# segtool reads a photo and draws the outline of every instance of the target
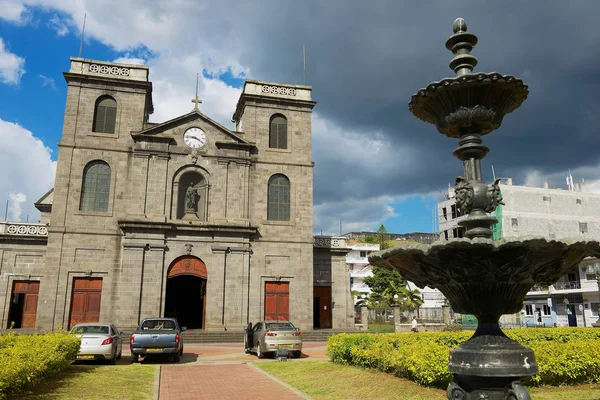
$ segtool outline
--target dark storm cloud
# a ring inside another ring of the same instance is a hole
[[[319,102],[314,112],[343,129],[373,138],[375,131],[404,158],[408,148],[417,157],[413,164],[374,170],[368,167],[370,159],[341,159],[330,156],[331,149],[315,148],[315,204],[350,198],[393,196],[441,190],[463,170],[451,153],[458,143],[439,134],[434,126],[419,121],[408,112],[407,103],[414,92],[432,82],[454,74],[447,66],[453,55],[444,46],[456,17],[465,17],[470,31],[478,36],[479,42],[473,53],[479,60],[478,71],[512,74],[524,80],[530,86],[530,97],[519,110],[506,116],[502,128],[483,139],[493,149],[484,162],[485,173],[490,177],[490,165],[494,165],[498,175],[514,177],[522,182],[528,170],[537,169],[549,174],[568,169],[598,164],[597,148],[600,143],[600,135],[596,135],[600,102],[596,93],[600,88],[600,33],[597,18],[600,13],[600,2],[529,1],[525,2],[457,2],[339,1],[266,2],[259,9],[249,4],[234,10],[241,19],[238,27],[246,49],[241,61],[250,68],[250,77],[302,84],[302,44],[307,47],[307,83],[313,86],[313,98]],[[346,185],[340,177],[349,176],[362,185]]]

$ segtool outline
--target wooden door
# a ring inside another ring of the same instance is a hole
[[[21,297],[23,303],[19,302],[10,306],[22,308],[19,310],[12,310],[8,313],[22,317],[20,321],[15,321],[15,327],[22,328],[35,328],[37,310],[37,306],[39,294],[39,281],[15,281],[13,285],[13,296],[10,298]]]
[[[102,286],[102,278],[74,278],[73,283],[71,307],[69,329],[77,323],[86,322],[99,322],[101,298]]]
[[[313,290],[315,300],[314,305],[319,309],[314,311],[318,314],[318,326],[315,326],[315,328],[319,328],[328,329],[332,327],[331,298],[331,287],[327,286],[315,286]]]
[[[289,282],[265,282],[265,320],[282,320],[289,321]]]

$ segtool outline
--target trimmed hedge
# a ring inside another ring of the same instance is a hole
[[[74,361],[80,346],[80,338],[70,335],[63,331],[41,335],[16,335],[12,333],[0,335],[0,399],[9,394],[17,393],[27,387],[32,386],[49,377],[67,368]]]
[[[448,359],[449,351],[470,338],[474,332],[426,332],[416,334],[410,333],[388,334],[342,334],[331,336],[328,341],[326,352],[332,361],[337,363],[375,369],[411,380],[421,385],[445,388],[452,379],[452,375],[448,370]],[[539,374],[524,381],[527,385],[570,385],[574,384],[600,382],[600,329],[585,328],[512,329],[506,332],[507,336],[534,350],[539,367]]]

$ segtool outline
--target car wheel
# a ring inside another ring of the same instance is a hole
[[[259,359],[263,359],[265,356],[261,349],[260,343],[257,343],[257,353],[256,351],[257,356]]]
[[[133,354],[131,354],[132,362],[135,363],[139,362],[139,355]]]
[[[301,351],[293,351],[293,354],[294,358],[300,358],[302,353]]]
[[[181,358],[181,354],[178,352],[179,353],[175,353],[174,357],[174,361],[175,363],[179,363]]]

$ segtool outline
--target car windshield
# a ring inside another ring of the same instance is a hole
[[[149,321],[145,321],[142,325],[142,329],[145,330],[175,330],[175,324],[173,321],[165,320],[147,320]]]
[[[79,326],[75,326],[71,331],[72,334],[101,334],[108,335],[109,333],[109,327],[107,326],[88,326],[83,325]]]
[[[269,330],[294,330],[296,329],[294,325],[292,323],[288,322],[266,322],[266,329]]]

